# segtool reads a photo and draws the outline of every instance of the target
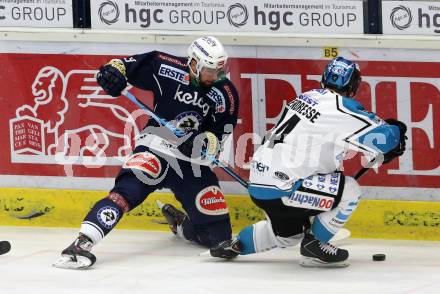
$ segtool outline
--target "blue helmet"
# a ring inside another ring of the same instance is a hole
[[[360,73],[359,69],[356,63],[339,56],[332,60],[326,67],[322,76],[322,80],[321,81],[322,87],[333,89],[340,93],[349,97],[353,97],[356,93],[360,84],[361,80]]]

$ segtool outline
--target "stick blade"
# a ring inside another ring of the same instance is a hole
[[[336,235],[335,234],[331,240],[332,241],[337,241],[344,240],[350,238],[351,234],[352,233],[348,230],[349,229],[341,228]]]

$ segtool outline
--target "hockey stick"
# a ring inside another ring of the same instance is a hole
[[[124,91],[121,93],[125,96],[135,104],[142,109],[152,118],[161,125],[166,127],[174,133],[177,137],[181,137],[185,135],[185,133],[175,127],[171,124],[165,120],[156,115],[152,109],[148,106],[140,101],[132,94],[128,91]]]
[[[175,127],[171,124],[154,113],[154,111],[148,106],[140,101],[132,94],[128,91],[124,91],[122,94],[125,96],[135,104],[142,109],[152,118],[161,125],[166,127],[174,133],[177,137],[181,137],[185,135],[185,133]],[[207,156],[210,161],[222,169],[247,189],[249,184],[237,174],[228,167],[221,162],[214,156]]]
[[[6,254],[6,253],[10,251],[11,247],[11,244],[7,241],[0,241],[0,255]]]
[[[122,94],[147,113],[151,117],[157,122],[161,125],[166,127],[172,131],[177,137],[183,137],[184,133],[165,120],[156,115],[152,109],[148,106],[142,102],[138,100],[135,96],[128,91],[124,91]],[[214,156],[207,157],[216,165],[221,168],[227,173],[241,184],[244,188],[248,189],[249,183],[242,178],[228,167],[222,163]],[[349,230],[342,228],[332,239],[332,241],[336,241],[345,239],[349,238],[351,234]],[[364,167],[355,175],[355,179],[360,178],[368,169],[368,167]]]
[[[364,167],[362,168],[354,175],[354,179],[358,180],[360,178],[371,168]]]
[[[367,166],[361,168],[353,177],[353,178],[357,180],[361,178],[379,159],[379,157],[384,156],[380,154],[371,160],[370,161],[367,165]]]
[[[172,131],[177,137],[182,137],[185,133],[175,127],[171,124],[165,120],[156,115],[152,109],[148,106],[142,102],[137,99],[133,94],[128,91],[124,91],[121,93],[125,96],[135,104],[142,109],[151,117],[157,122],[161,125],[166,127]],[[219,161],[216,157],[212,156],[207,157],[216,165],[221,168],[232,177],[236,180],[244,187],[248,190],[249,183],[242,178],[228,167]],[[377,159],[377,157],[370,161],[370,162],[367,166],[362,168],[354,175],[354,179],[358,180],[360,178],[370,169]]]

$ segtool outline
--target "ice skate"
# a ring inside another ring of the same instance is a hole
[[[170,230],[176,235],[177,233],[177,227],[182,224],[185,217],[186,217],[185,213],[184,213],[173,206],[174,205],[168,204],[163,204],[160,200],[156,200],[157,205],[158,205],[167,221],[169,225]]]
[[[232,259],[236,257],[240,254],[241,250],[240,247],[240,243],[238,239],[234,239],[230,240],[222,241],[214,247],[210,249],[210,252],[211,256],[216,257],[227,259]]]
[[[53,265],[54,267],[66,269],[85,269],[90,267],[96,262],[96,258],[90,251],[93,245],[92,241],[88,237],[84,235],[80,234],[80,236],[68,247],[62,251],[61,256]]]
[[[300,264],[306,267],[345,267],[349,265],[347,261],[349,255],[347,250],[338,248],[330,243],[322,243],[318,240],[311,234],[305,234],[304,238],[302,241],[300,251],[302,258]]]

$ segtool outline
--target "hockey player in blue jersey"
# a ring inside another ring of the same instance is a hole
[[[338,170],[346,153],[350,149],[361,152],[369,159],[378,158],[387,163],[404,153],[406,125],[394,119],[382,120],[373,113],[366,111],[362,105],[353,99],[361,82],[360,72],[357,64],[338,56],[326,66],[321,82],[322,88],[309,91],[301,95],[286,106],[278,122],[266,135],[262,144],[255,153],[251,164],[249,193],[254,203],[266,212],[267,219],[242,229],[235,239],[222,242],[210,250],[212,257],[233,258],[240,254],[244,255],[279,248],[301,244],[300,252],[302,257],[301,266],[322,266],[339,267],[348,266],[348,251],[334,246],[328,242],[344,225],[357,207],[362,192],[355,179],[345,175]]]
[[[154,97],[154,111],[161,118],[171,123],[179,130],[186,134],[184,141],[164,131],[155,120],[150,119],[133,153],[125,162],[115,181],[115,186],[106,197],[95,204],[85,218],[81,226],[79,237],[67,248],[62,252],[62,256],[54,263],[55,267],[78,269],[89,267],[95,263],[96,258],[89,250],[113,229],[124,214],[141,204],[149,194],[158,189],[167,188],[171,190],[186,212],[182,212],[168,203],[163,206],[162,211],[173,233],[184,239],[209,247],[217,243],[231,238],[231,226],[227,207],[216,176],[204,156],[217,156],[224,136],[231,133],[236,124],[239,100],[235,87],[225,76],[224,69],[228,57],[221,43],[215,37],[203,37],[194,41],[188,48],[188,57],[183,58],[156,51],[120,59],[113,59],[100,68],[97,78],[98,83],[110,96],[119,97],[128,84],[141,89],[153,91]]]

